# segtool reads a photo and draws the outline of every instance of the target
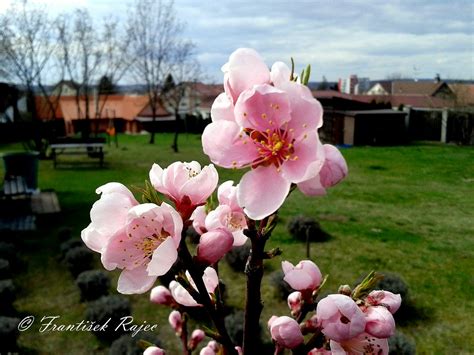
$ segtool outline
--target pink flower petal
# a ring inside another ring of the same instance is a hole
[[[228,77],[228,87],[232,91],[226,93],[232,98],[235,103],[240,93],[256,84],[268,83],[270,79],[270,73],[268,68],[259,54],[255,50],[247,48],[239,48],[230,55],[228,64],[223,69],[227,71]]]
[[[175,262],[178,256],[177,252],[177,248],[173,238],[169,237],[159,245],[155,250],[153,254],[152,258],[148,264],[147,271],[149,275],[156,276],[160,276],[166,274]]]
[[[254,86],[254,87],[248,90],[242,92],[235,106],[235,120],[240,127],[248,128],[263,132],[267,129],[273,130],[281,127],[291,119],[291,112],[290,105],[286,93],[268,84]]]
[[[297,270],[293,270],[289,272],[284,276],[284,281],[288,283],[294,290],[301,290],[310,289],[313,283],[313,281],[310,275],[306,273],[302,273]]]
[[[218,121],[207,125],[202,135],[202,141],[204,153],[210,157],[211,161],[220,166],[227,168],[237,168],[249,164],[258,157],[258,153],[250,138],[244,134],[239,126],[235,122],[225,121]]]
[[[171,281],[169,285],[169,289],[175,301],[184,306],[192,307],[203,306],[199,304],[198,304],[185,288],[182,285],[175,281]]]
[[[162,181],[163,169],[157,164],[153,164],[153,165],[149,173],[150,182],[156,190],[161,192],[164,188]]]
[[[291,70],[290,69],[285,63],[278,61],[273,64],[271,68],[271,72],[270,74],[271,78],[271,82],[273,83],[275,87],[279,88],[284,84],[285,84],[290,81]]]
[[[141,266],[131,270],[126,269],[122,271],[118,280],[118,286],[117,291],[123,294],[139,294],[144,293],[151,289],[156,280],[157,276],[149,276],[146,271],[145,266]]]
[[[88,227],[81,231],[81,238],[88,248],[92,250],[100,253],[107,243],[110,236],[99,233],[96,229],[95,230],[91,222]]]
[[[183,222],[181,217],[177,211],[171,206],[164,202],[160,206],[163,219],[162,225],[164,230],[170,234],[175,244],[176,248],[178,247],[181,239],[181,235],[183,227]]]
[[[228,97],[225,93],[220,93],[215,100],[212,105],[211,110],[211,115],[212,121],[226,120],[230,121],[234,121],[234,108],[232,103]]]
[[[183,184],[180,190],[180,195],[189,197],[193,205],[198,205],[206,202],[207,198],[211,195],[217,186],[218,182],[218,174],[214,166],[215,165],[210,164],[202,169],[199,174],[191,178]]]
[[[265,167],[261,166],[246,173],[242,178],[237,193],[239,204],[244,207],[244,211],[246,215],[255,220],[260,220],[274,213],[283,203],[289,192],[291,183],[283,177],[274,166]]]

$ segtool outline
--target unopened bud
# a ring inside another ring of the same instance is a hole
[[[341,294],[348,296],[350,296],[352,292],[352,290],[350,286],[346,284],[347,285],[341,285],[338,290],[338,293]]]
[[[156,287],[155,287],[151,290],[150,297],[150,301],[154,303],[169,306],[175,303],[175,302],[169,290],[165,287],[161,285]]]
[[[298,315],[301,311],[302,303],[302,296],[301,292],[297,291],[295,291],[288,296],[287,302],[290,309],[292,315],[294,316]]]
[[[182,319],[182,317],[179,311],[172,311],[170,314],[168,319],[171,326],[175,331],[178,336],[181,335],[183,322]]]
[[[195,329],[192,333],[191,338],[188,345],[189,350],[194,350],[198,345],[205,337],[205,332],[200,329]]]

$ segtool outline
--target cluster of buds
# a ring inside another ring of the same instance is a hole
[[[304,334],[312,333],[317,334],[322,333],[326,340],[322,348],[307,349],[311,354],[338,353],[356,353],[365,352],[383,354],[388,354],[388,343],[387,339],[395,333],[395,323],[393,315],[401,305],[401,297],[388,291],[380,290],[375,290],[361,297],[347,285],[341,286],[338,294],[332,294],[325,297],[316,303],[315,299],[324,282],[318,267],[312,261],[304,260],[294,266],[290,262],[283,261],[282,266],[285,275],[284,279],[295,291],[288,296],[288,304],[293,318],[285,316],[272,316],[268,322],[269,330],[276,346],[276,353],[285,348],[294,349],[304,346]],[[375,284],[375,276],[371,275],[363,281],[365,284]],[[311,315],[308,319],[304,320],[307,314]]]

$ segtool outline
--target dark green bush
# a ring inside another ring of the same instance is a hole
[[[394,336],[388,339],[389,347],[389,355],[416,355],[416,346],[414,342],[402,333],[397,331]]]
[[[323,231],[319,223],[313,218],[301,215],[298,216],[293,217],[288,224],[288,232],[296,239],[302,241],[306,241],[307,235],[309,235],[309,241],[314,242],[318,242],[327,240],[330,235]]]
[[[79,247],[83,247],[85,246],[82,240],[80,239],[70,239],[60,244],[60,255],[61,259],[64,259],[68,251],[74,248]]]
[[[8,314],[12,307],[12,305],[16,298],[16,289],[12,280],[11,279],[8,279],[4,280],[0,280],[0,314]]]
[[[400,294],[402,299],[402,303],[407,300],[408,296],[408,285],[399,274],[394,273],[390,272],[380,272],[385,276],[382,280],[377,283],[376,289],[379,289],[389,291],[395,294]]]
[[[229,265],[234,271],[241,272],[245,271],[245,266],[249,255],[250,255],[251,246],[247,244],[239,247],[234,247],[231,251],[226,254],[225,258]]]
[[[18,326],[21,319],[8,317],[0,316],[0,348],[2,352],[14,352],[18,350],[17,341],[19,335]]]
[[[294,291],[283,279],[284,275],[283,271],[276,271],[271,274],[270,275],[270,281],[271,285],[275,288],[275,294],[277,298],[286,301],[288,297],[288,295]]]
[[[90,270],[82,272],[76,279],[76,284],[80,290],[81,294],[81,301],[90,301],[95,300],[102,296],[108,295],[108,293],[110,286],[110,280],[105,272],[101,270]]]
[[[4,259],[0,259],[0,279],[5,279],[11,277],[10,265],[9,261]]]
[[[78,247],[75,247],[66,252],[65,258],[65,262],[67,267],[73,276],[76,277],[82,272],[87,270],[91,270],[93,267],[94,256],[92,251],[82,246]]]
[[[125,333],[122,327],[116,329],[121,322],[121,317],[126,317],[131,315],[131,308],[129,300],[125,297],[118,295],[113,295],[109,296],[104,296],[94,301],[89,303],[88,307],[85,314],[85,319],[92,322],[102,325],[106,323],[110,319],[107,328],[103,331],[98,331],[94,332],[97,338],[107,341],[112,341],[118,338]]]
[[[5,242],[0,242],[0,258],[4,259],[10,262],[10,264],[13,264],[17,258],[15,247],[13,244]]]
[[[242,345],[243,339],[243,329],[244,319],[245,315],[243,310],[237,310],[225,317],[225,325],[231,338],[235,344]],[[261,339],[261,326],[259,326],[258,334],[254,335],[259,339]]]
[[[112,343],[109,351],[109,355],[143,355],[144,350],[138,346],[137,342],[140,340],[144,340],[157,346],[161,348],[161,343],[159,339],[156,334],[151,333],[147,332],[140,332],[133,337],[130,335],[124,335],[119,338]]]

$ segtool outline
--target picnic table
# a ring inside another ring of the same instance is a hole
[[[52,157],[54,162],[54,166],[56,169],[58,162],[57,155],[86,155],[92,158],[99,158],[100,167],[103,167],[104,157],[104,143],[99,143],[95,142],[93,143],[61,143],[51,144],[50,147],[52,151]]]

